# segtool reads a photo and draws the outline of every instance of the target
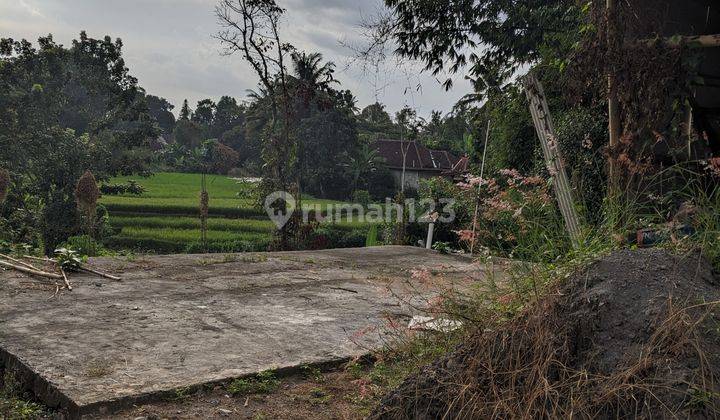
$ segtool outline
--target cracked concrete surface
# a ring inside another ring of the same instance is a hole
[[[466,257],[445,255],[412,247],[381,247],[373,248],[280,253],[146,256],[132,258],[95,258],[89,262],[95,268],[122,276],[120,283],[88,274],[74,274],[71,279],[75,290],[51,298],[55,286],[13,271],[0,271],[0,364],[23,371],[24,381],[50,406],[64,406],[76,415],[112,409],[157,398],[179,389],[217,383],[269,369],[286,369],[306,364],[328,363],[353,357],[381,347],[387,340],[381,329],[372,329],[390,318],[405,321],[436,292],[426,284],[412,286],[411,271],[424,268],[440,274],[431,281],[440,288],[464,287],[484,281],[486,266],[473,263]],[[409,293],[418,286],[421,294]]]

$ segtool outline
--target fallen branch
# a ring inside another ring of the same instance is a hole
[[[29,255],[26,255],[22,257],[25,258],[39,261],[46,262],[51,262],[56,263],[56,261],[46,257],[42,258]]]
[[[72,291],[72,287],[70,284],[66,274],[64,270],[61,265],[60,269],[66,288],[70,291]]]
[[[50,273],[35,269],[32,269],[24,266],[18,265],[13,264],[2,260],[0,260],[0,266],[10,268],[24,273],[42,277],[54,279],[62,279],[61,275]]]
[[[36,267],[22,261],[1,253],[0,252],[0,257],[12,262],[23,266],[30,269],[38,271],[42,271],[42,270]]]
[[[105,273],[85,267],[79,267],[79,270],[98,275],[102,277],[107,278],[113,280],[120,281],[121,279],[122,278],[118,277]]]
[[[82,266],[78,268],[79,270],[98,275],[105,278],[118,281],[123,280],[119,277],[115,276]],[[52,262],[56,263],[58,262],[52,259],[46,258],[45,259],[28,255],[24,257],[41,261]]]

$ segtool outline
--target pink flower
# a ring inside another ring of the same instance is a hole
[[[473,241],[476,235],[471,231],[473,230],[461,230],[457,231],[453,231],[458,235],[460,242],[464,242],[469,243]]]

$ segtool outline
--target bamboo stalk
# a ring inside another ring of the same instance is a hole
[[[720,47],[720,34],[714,35],[682,36],[676,36],[667,38],[645,39],[636,42],[639,44],[647,46],[651,46],[659,42],[671,48],[676,48],[682,46],[686,46],[689,48],[715,48]]]
[[[615,67],[612,63],[607,76],[608,90],[608,119],[609,147],[612,151],[619,143],[621,135],[620,116],[620,111],[617,88],[617,79],[615,73]],[[607,22],[608,27],[607,40],[608,51],[614,47],[617,35],[616,18],[616,0],[607,0],[606,4]],[[608,161],[608,191],[610,196],[614,198],[619,181],[616,163],[612,157]]]
[[[98,275],[105,278],[118,281],[123,280],[119,277],[118,277],[105,273],[92,269],[85,267],[80,267],[79,270]]]
[[[0,261],[0,266],[1,266],[17,270],[18,271],[37,276],[54,279],[62,279],[61,275],[46,272],[17,265],[1,260]]]
[[[122,280],[121,278],[105,273],[92,269],[85,267],[79,267],[79,270],[98,275],[105,278],[118,281]],[[36,257],[27,255],[26,258],[35,259],[35,260],[58,263],[56,261],[48,258],[43,259],[43,258]]]
[[[479,197],[479,191],[481,187],[481,183],[478,186],[478,195],[475,201],[475,205],[472,228],[472,240],[471,245],[470,254],[473,255],[476,241],[475,234],[476,236],[477,222],[480,202]],[[489,119],[487,127],[485,141],[481,166],[480,178],[482,183],[484,175],[484,170],[488,144],[490,132],[490,126],[491,122]]]
[[[70,291],[72,291],[72,287],[70,284],[66,274],[63,268],[61,266],[60,268],[62,275],[66,288]]]
[[[22,261],[1,253],[0,252],[0,257],[10,261],[14,263],[19,264],[26,267],[27,268],[38,271],[42,271],[42,270],[36,267]]]
[[[56,261],[46,257],[42,258],[29,255],[26,255],[22,257],[24,258],[31,259],[33,260],[47,262],[51,262],[56,263]]]

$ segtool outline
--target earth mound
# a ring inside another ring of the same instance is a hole
[[[700,255],[678,256],[662,250],[617,251],[596,262],[511,322],[476,334],[451,353],[408,378],[381,401],[370,418],[413,419],[462,418],[717,418],[720,414],[720,323],[720,284],[710,265]]]

